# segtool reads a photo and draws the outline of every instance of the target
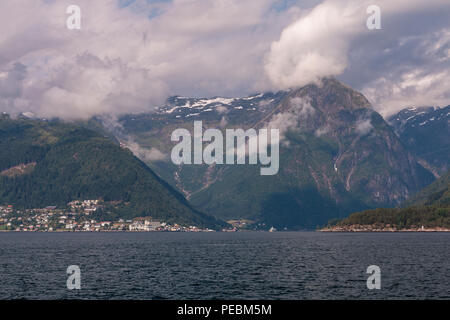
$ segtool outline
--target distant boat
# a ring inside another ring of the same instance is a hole
[[[269,232],[274,232],[278,230],[272,226],[269,230]]]

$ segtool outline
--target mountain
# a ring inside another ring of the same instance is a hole
[[[409,206],[429,206],[446,207],[450,207],[450,170],[443,175],[438,179],[430,185],[424,188],[424,189],[407,201],[405,202],[404,207]]]
[[[402,141],[419,159],[420,163],[431,171],[438,177],[446,172],[450,169],[450,131],[449,127],[450,121],[450,106],[441,108],[437,107],[415,107],[404,109],[388,118],[388,122],[394,127],[395,131]]]
[[[348,218],[338,221],[331,221],[330,225],[323,231],[378,231],[415,230],[430,229],[433,231],[450,231],[450,170],[446,174],[425,188],[411,199],[406,202],[402,208],[393,208],[395,209],[384,208],[365,211],[352,214]]]
[[[175,187],[182,191],[195,206],[208,213],[224,219],[247,219],[255,222],[264,228],[272,226],[291,229],[312,228],[333,218],[346,216],[355,211],[384,206],[396,206],[434,180],[430,172],[422,167],[379,114],[374,111],[364,96],[334,79],[324,79],[320,85],[314,84],[300,88],[274,93],[257,94],[243,98],[221,98],[203,99],[180,97],[173,97],[157,113],[126,116],[120,119],[124,132],[142,147],[166,155],[166,159],[147,158],[148,165]],[[187,128],[191,133],[194,120],[202,120],[204,128],[226,128],[259,129],[267,127],[279,128],[282,135],[280,147],[280,169],[277,175],[261,177],[258,165],[173,165],[169,156],[174,143],[170,139],[171,133],[178,128]]]
[[[22,119],[12,120],[4,114],[0,119],[0,190],[0,204],[12,204],[18,208],[38,208],[53,206],[65,207],[67,203],[74,200],[93,199],[102,199],[107,203],[112,203],[110,216],[117,218],[131,218],[139,216],[151,216],[166,222],[219,228],[225,224],[192,208],[182,195],[161,179],[141,161],[130,152],[98,133],[75,124],[64,123],[59,121],[49,121]]]

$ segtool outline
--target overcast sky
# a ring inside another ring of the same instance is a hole
[[[198,96],[244,96],[261,91],[272,91],[305,85],[326,76],[334,76],[365,94],[376,110],[386,115],[404,107],[416,105],[450,105],[450,0],[324,0],[95,0],[1,0],[0,7],[0,111],[11,113],[30,112],[43,117],[57,116],[68,119],[85,118],[101,113],[114,114],[149,111],[164,102],[169,95]],[[81,8],[81,30],[68,30],[66,8],[73,3]],[[378,5],[381,9],[381,30],[369,30],[366,26],[368,5]]]

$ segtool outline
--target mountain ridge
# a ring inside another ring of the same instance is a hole
[[[193,120],[201,120],[205,128],[261,128],[267,126],[280,129],[282,140],[280,152],[280,174],[270,178],[260,176],[253,166],[200,165],[196,166],[176,166],[166,161],[148,161],[149,165],[167,181],[185,193],[196,207],[224,219],[252,219],[266,226],[274,225],[278,228],[291,228],[314,227],[334,216],[342,217],[354,211],[382,205],[394,206],[399,204],[433,180],[432,175],[417,162],[415,157],[407,150],[392,129],[381,116],[372,109],[367,99],[360,93],[334,79],[324,79],[321,85],[311,85],[287,91],[259,94],[244,98],[217,98],[208,100],[183,98],[172,98],[172,102],[155,114],[125,116],[119,120],[127,133],[144,148],[156,148],[166,154],[170,154],[170,134],[174,129],[181,128],[192,130]]]
[[[72,124],[55,121],[46,121],[22,119],[12,120],[4,116],[0,120],[0,147],[3,151],[0,160],[0,171],[4,173],[16,166],[36,163],[30,172],[13,176],[5,174],[0,175],[0,202],[13,205],[18,208],[38,208],[54,205],[64,207],[69,201],[88,199],[102,199],[106,202],[120,202],[110,212],[112,217],[131,218],[139,216],[148,216],[165,221],[187,225],[192,224],[218,228],[227,225],[214,218],[206,215],[193,208],[180,193],[172,188],[141,161],[132,155],[132,153],[94,131]]]
[[[437,178],[441,175],[446,173],[450,168],[450,133],[450,105],[445,107],[411,107],[403,109],[397,113],[388,117],[388,121],[393,127],[400,139],[419,159],[422,165],[428,168]]]
[[[339,231],[337,232],[361,231],[450,231],[450,170],[444,175],[430,185],[426,187],[413,197],[404,203],[401,208],[381,208],[354,213],[342,220],[333,220],[329,222],[328,226],[320,231]]]

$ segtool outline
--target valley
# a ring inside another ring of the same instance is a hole
[[[334,79],[323,79],[322,86],[310,85],[300,88],[274,93],[261,93],[242,98],[199,98],[173,97],[168,100],[168,105],[160,108],[157,113],[122,116],[119,120],[122,127],[121,134],[128,137],[146,149],[153,148],[168,156],[174,144],[170,142],[170,133],[181,127],[192,132],[194,121],[201,121],[204,129],[218,129],[225,133],[226,129],[249,129],[276,128],[280,129],[280,169],[278,174],[268,177],[260,177],[256,169],[248,165],[205,164],[199,165],[176,165],[169,160],[144,160],[157,174],[184,193],[193,205],[201,210],[224,220],[247,219],[258,221],[256,225],[282,229],[315,228],[333,218],[344,217],[353,212],[372,208],[397,206],[434,180],[435,176],[405,144],[387,121],[377,114],[363,95]]]

